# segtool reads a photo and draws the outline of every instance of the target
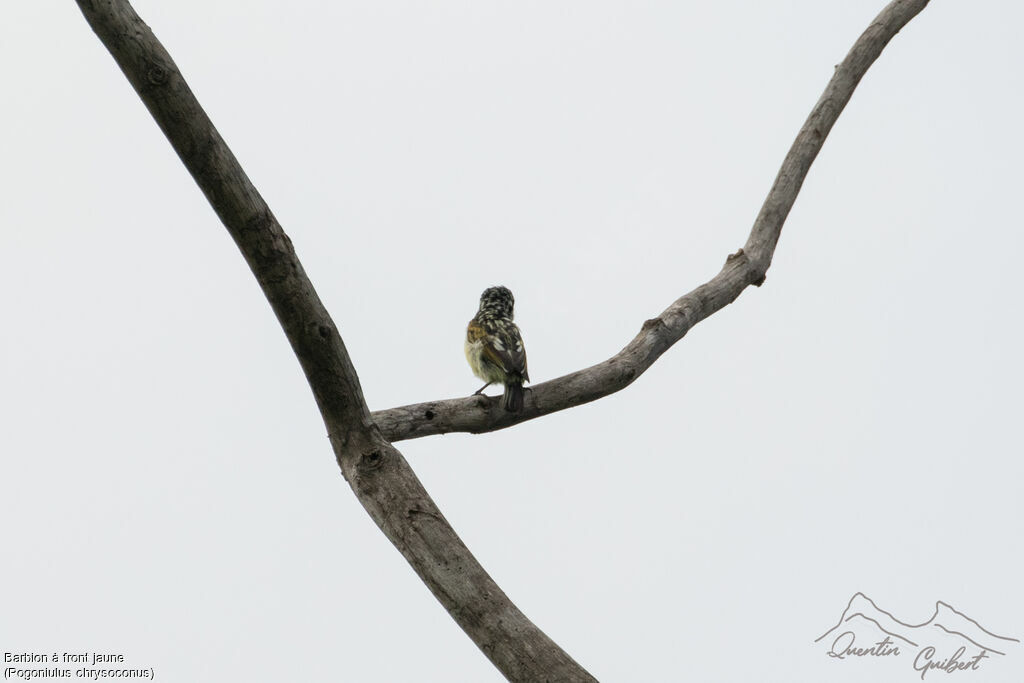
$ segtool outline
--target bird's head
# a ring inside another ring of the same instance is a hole
[[[498,317],[502,317],[511,319],[513,316],[514,298],[510,290],[503,286],[497,286],[486,289],[482,294],[480,300],[479,312]]]

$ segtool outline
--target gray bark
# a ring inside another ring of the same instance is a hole
[[[673,302],[663,313],[644,322],[637,336],[616,355],[595,365],[531,387],[525,393],[523,410],[513,414],[501,409],[499,399],[477,396],[433,401],[372,412],[373,419],[390,442],[452,432],[482,433],[506,428],[522,422],[593,401],[628,387],[669,348],[680,340],[693,326],[734,301],[748,285],[760,286],[770,265],[784,223],[811,166],[827,136],[864,74],[899,30],[928,5],[928,0],[897,0],[889,4],[858,39],[833,76],[792,145],[743,247],[728,257],[721,271],[712,279]]]
[[[593,678],[523,615],[491,579],[454,532],[391,441],[452,431],[487,432],[599,398],[627,386],[694,325],[732,302],[749,285],[763,282],[784,222],[810,166],[832,126],[863,74],[899,29],[928,4],[928,0],[897,0],[884,9],[844,59],[795,141],[743,248],[729,258],[720,273],[644,324],[638,336],[617,355],[601,364],[534,387],[521,414],[500,411],[497,400],[478,396],[416,405],[369,414],[355,370],[339,333],[302,268],[289,239],[193,95],[168,53],[125,0],[76,0],[87,21],[115,59],[236,242],[271,305],[303,369],[321,413],[340,469],[365,509],[461,627],[508,679],[515,681],[587,681]]]
[[[86,19],[117,62],[234,239],[268,299],[304,371],[322,415],[341,471],[363,506],[464,631],[507,678],[514,681],[589,681],[596,680],[551,640],[515,606],[469,552],[429,496],[404,458],[381,434],[369,415],[356,373],[338,331],[301,266],[291,242],[192,93],[169,54],[126,0],[77,0]]]

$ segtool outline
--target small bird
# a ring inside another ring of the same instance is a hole
[[[523,402],[523,381],[529,381],[525,349],[519,329],[513,321],[514,298],[510,290],[503,286],[487,288],[481,295],[478,312],[467,326],[465,345],[465,355],[474,374],[487,383],[473,395],[481,394],[491,384],[501,382],[504,386],[503,405],[506,411],[515,412],[521,410]]]

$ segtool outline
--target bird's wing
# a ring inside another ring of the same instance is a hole
[[[494,333],[488,337],[484,350],[484,356],[501,367],[507,375],[520,376],[528,380],[525,348],[518,327],[512,322],[499,322],[495,327]]]

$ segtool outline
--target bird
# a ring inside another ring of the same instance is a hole
[[[529,381],[526,353],[520,330],[513,321],[514,298],[510,290],[502,285],[485,289],[480,297],[479,310],[468,324],[464,348],[466,357],[474,375],[487,383],[473,394],[478,395],[491,384],[500,383],[504,384],[503,406],[506,411],[517,412],[523,408],[523,381]]]

